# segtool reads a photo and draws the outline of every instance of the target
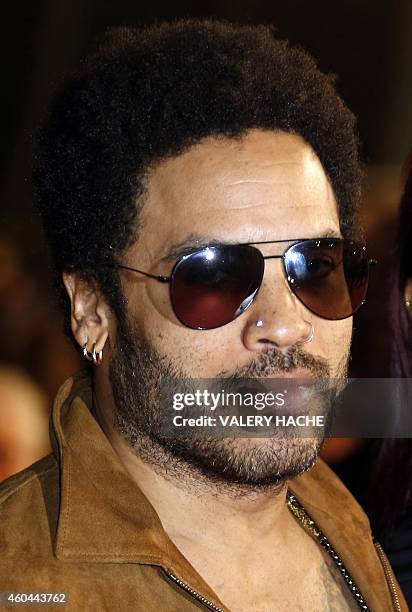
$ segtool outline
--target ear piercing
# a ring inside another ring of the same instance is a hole
[[[301,344],[306,343],[311,342],[314,336],[314,328],[311,322],[305,321],[309,326],[310,324],[311,329],[310,333],[306,339],[300,341]]]
[[[103,350],[96,352],[96,343],[93,343],[93,349],[91,353],[87,349],[87,345],[88,341],[87,340],[83,347],[83,355],[85,358],[87,360],[94,363],[94,365],[100,365],[102,362],[103,354]]]

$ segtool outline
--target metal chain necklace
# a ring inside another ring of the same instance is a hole
[[[367,612],[371,612],[358,588],[352,579],[339,556],[333,548],[327,538],[322,532],[318,526],[299,502],[293,494],[287,491],[287,505],[289,509],[307,532],[322,546],[333,560],[342,575],[352,594],[360,610]],[[172,573],[166,571],[169,578],[211,610],[218,612],[223,612],[223,609],[218,606],[200,594]]]
[[[325,535],[322,532],[316,523],[310,516],[293,494],[287,491],[287,506],[308,533],[321,545],[334,562],[340,572],[351,592],[360,610],[367,612],[371,612],[365,601],[361,593],[345,567],[341,559],[332,546]]]

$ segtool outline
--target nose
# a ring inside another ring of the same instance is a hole
[[[293,346],[306,343],[312,340],[313,332],[312,315],[291,292],[286,280],[281,260],[270,259],[265,261],[265,272],[261,287],[253,305],[244,313],[243,344],[250,351],[267,351],[269,346],[285,350]]]

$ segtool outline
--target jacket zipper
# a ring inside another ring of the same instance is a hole
[[[164,569],[165,572],[171,580],[188,593],[211,610],[215,612],[224,612],[224,610],[216,605],[212,602],[196,591],[173,574]]]
[[[383,566],[385,575],[390,588],[392,600],[395,608],[396,612],[402,612],[398,595],[396,587],[393,578],[392,570],[384,552],[381,546],[378,542],[374,542],[377,551],[380,559]]]

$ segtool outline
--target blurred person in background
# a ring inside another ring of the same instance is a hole
[[[20,471],[46,455],[50,452],[49,427],[49,405],[48,398],[32,380],[22,371],[16,368],[0,366],[0,481]]]
[[[62,380],[78,368],[79,358],[62,332],[61,316],[54,308],[48,291],[41,286],[42,275],[31,273],[22,249],[15,239],[0,235],[0,481],[28,466],[50,452],[49,431],[48,425],[51,402]]]
[[[0,235],[0,364],[17,366],[20,371],[25,371],[32,380],[47,395],[50,403],[62,381],[78,369],[80,361],[71,344],[63,333],[61,313],[57,308],[47,275],[50,265],[47,260],[46,254],[40,253],[35,257],[25,251],[25,247],[17,238]]]
[[[368,514],[374,535],[384,548],[400,583],[409,606],[412,607],[412,439],[399,437],[398,424],[403,416],[411,412],[410,402],[402,392],[397,394],[390,406],[392,423],[398,437],[379,439],[329,439],[322,450],[322,456],[345,483]],[[389,300],[390,310],[378,323],[392,332],[387,346],[390,350],[389,372],[382,372],[397,378],[412,378],[412,186],[412,155],[404,165],[402,173],[403,191],[398,211],[391,269],[387,269],[388,277],[392,277]],[[393,240],[392,233],[388,233],[386,245]]]
[[[370,481],[364,504],[369,515],[375,535],[384,545],[411,608],[412,608],[412,439],[389,438],[372,442],[371,447],[374,458],[370,460]],[[395,259],[391,305],[393,339],[391,357],[392,377],[412,379],[412,155],[405,164],[403,174],[405,183],[399,211],[398,228],[395,247]],[[393,418],[397,420],[403,411],[411,413],[412,405],[395,405]],[[401,396],[400,402],[405,401]]]

